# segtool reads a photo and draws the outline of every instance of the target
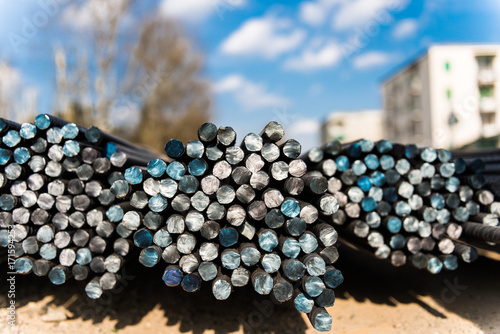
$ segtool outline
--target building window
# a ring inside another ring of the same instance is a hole
[[[413,136],[418,136],[422,135],[422,124],[420,121],[416,120],[412,120],[411,123],[411,132]]]
[[[399,137],[400,134],[399,129],[397,125],[396,125],[392,127],[392,131],[394,135],[394,137],[397,137],[395,138]]]
[[[385,104],[386,108],[387,109],[391,109],[394,105],[394,100],[392,96],[386,96]]]
[[[483,98],[493,97],[494,92],[494,88],[493,85],[485,85],[479,87],[480,97]]]
[[[399,94],[400,89],[399,84],[395,84],[393,87],[392,92],[393,97],[397,97]]]
[[[411,95],[409,99],[409,111],[413,112],[416,110],[420,110],[421,105],[420,104],[420,98],[419,96],[415,96]]]
[[[450,127],[456,125],[459,121],[455,113],[456,112],[451,111],[451,113],[449,115],[448,120],[448,124]]]
[[[481,119],[483,124],[486,125],[494,124],[496,121],[496,113],[494,112],[490,112],[488,113],[481,113]]]
[[[481,56],[477,56],[476,58],[478,63],[479,69],[492,69],[492,67],[494,56],[492,55],[483,55]]]

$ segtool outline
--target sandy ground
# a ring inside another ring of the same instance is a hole
[[[123,273],[121,292],[110,293],[100,302],[89,301],[83,292],[83,285],[75,282],[58,287],[50,285],[45,278],[17,277],[17,327],[7,326],[6,293],[7,287],[2,277],[0,304],[1,333],[86,333],[218,333],[315,333],[306,317],[294,310],[292,304],[274,305],[265,298],[256,298],[250,289],[244,288],[225,302],[215,302],[211,295],[209,286],[203,286],[202,292],[188,295],[179,289],[167,289],[160,280],[161,272],[134,267]],[[337,265],[344,273],[346,282],[336,290],[337,299],[334,307],[328,309],[334,320],[333,333],[426,333],[500,333],[500,262],[488,259],[482,259],[471,265],[464,265],[457,271],[434,276],[407,268],[396,269],[383,262],[377,261],[345,248]]]

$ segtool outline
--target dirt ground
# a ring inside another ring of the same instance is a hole
[[[274,305],[265,298],[255,298],[255,294],[246,288],[237,291],[227,302],[215,302],[208,286],[203,286],[201,292],[189,295],[178,289],[165,288],[161,280],[161,270],[149,270],[135,266],[122,273],[121,292],[110,293],[100,302],[92,302],[84,295],[82,283],[74,282],[57,287],[50,284],[46,278],[17,276],[17,327],[7,326],[6,293],[7,287],[2,277],[1,290],[0,333],[44,333],[124,333],[214,333],[218,334],[231,333],[316,333],[305,316],[295,311],[292,304]],[[418,333],[500,333],[500,262],[490,259],[483,258],[470,265],[462,264],[459,270],[435,276],[407,268],[396,269],[384,262],[374,260],[364,255],[345,248],[337,265],[343,272],[346,282],[336,290],[337,299],[334,307],[329,309],[334,321],[332,333]]]

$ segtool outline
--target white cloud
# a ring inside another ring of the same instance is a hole
[[[112,121],[113,126],[120,126],[125,128],[129,128],[133,127],[140,122],[140,112],[141,106],[137,103],[128,103],[126,104],[113,104],[110,110],[111,113],[110,118]]]
[[[232,74],[232,75],[227,76],[215,84],[213,90],[217,93],[225,93],[237,90],[238,89],[244,84],[245,80],[242,76],[236,74]]]
[[[22,77],[19,71],[15,68],[14,68],[3,62],[0,62],[0,95],[10,95],[16,92],[21,86],[22,81]]]
[[[319,144],[320,138],[321,122],[316,119],[308,118],[299,118],[286,129],[287,137],[292,138],[298,140],[301,144],[302,148],[302,152],[306,152],[314,147],[317,147],[320,143]]]
[[[304,22],[311,25],[320,25],[324,22],[326,18],[326,14],[322,7],[318,3],[314,2],[302,2],[300,6],[300,19]]]
[[[386,64],[394,60],[393,56],[387,53],[376,51],[371,51],[360,55],[353,59],[353,63],[354,67],[358,69],[365,69],[374,67]]]
[[[289,100],[284,97],[267,91],[267,89],[264,85],[252,82],[238,74],[233,74],[224,78],[215,84],[213,88],[215,93],[221,94],[224,93],[232,93],[241,105],[248,110],[252,110],[264,107],[275,107],[287,105],[289,104]]]
[[[314,42],[304,50],[302,52],[299,56],[288,59],[284,64],[284,68],[297,71],[308,71],[331,67],[337,64],[341,58],[341,50],[335,42],[331,41],[327,42]]]
[[[323,93],[324,89],[323,85],[319,83],[315,83],[309,87],[308,94],[312,96],[317,96]]]
[[[126,4],[126,0],[108,0],[106,1],[96,0],[85,1],[83,5],[79,6],[74,3],[65,7],[62,16],[62,22],[77,29],[90,29],[94,26],[96,21],[106,21],[114,13],[118,12]],[[132,18],[129,14],[126,14],[124,19],[131,22]]]
[[[392,32],[394,37],[398,39],[402,39],[413,36],[417,31],[418,27],[418,23],[417,20],[413,19],[404,19],[397,23]]]
[[[305,32],[297,28],[293,28],[293,24],[289,20],[277,18],[273,16],[266,16],[259,18],[253,18],[246,21],[224,41],[221,46],[221,51],[226,54],[233,55],[262,56],[266,58],[274,58],[284,53],[295,49],[305,39]]]
[[[21,122],[26,121],[26,117],[31,117],[36,113],[38,100],[39,90],[37,87],[25,85],[21,72],[17,69],[4,62],[0,62],[0,100],[5,106],[5,110],[2,111],[2,116],[14,121]]]
[[[301,21],[312,26],[317,26],[323,24],[330,13],[331,8],[343,0],[317,0],[315,1],[305,1],[300,4],[299,12],[299,16]]]
[[[288,132],[295,135],[312,134],[316,133],[320,130],[321,126],[321,124],[318,120],[314,119],[310,119],[302,118],[296,121],[289,127]]]
[[[350,1],[344,1],[340,9],[334,15],[332,23],[334,28],[339,30],[357,27],[366,23],[378,16],[383,16],[386,20],[384,9],[390,10],[393,9],[398,8],[402,5],[401,3],[408,0],[352,0]]]
[[[195,23],[200,22],[216,12],[222,19],[225,13],[244,6],[246,5],[246,0],[163,0],[160,4],[159,10],[161,14],[167,17],[176,19],[184,22]]]

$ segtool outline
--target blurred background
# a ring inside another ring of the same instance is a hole
[[[17,1],[0,0],[0,116],[20,122],[29,121],[38,113],[51,113],[83,125],[93,125],[161,151],[165,141],[173,137],[186,141],[195,138],[198,125],[207,121],[232,126],[238,133],[257,132],[270,120],[276,120],[285,125],[288,137],[298,139],[305,150],[334,138],[349,141],[365,137],[375,140],[383,138],[404,143],[412,142],[442,148],[472,148],[497,146],[500,132],[500,58],[500,3],[496,0],[485,0],[470,2],[446,0],[329,0],[287,1],[213,0],[95,0],[77,1],[59,0]]]

